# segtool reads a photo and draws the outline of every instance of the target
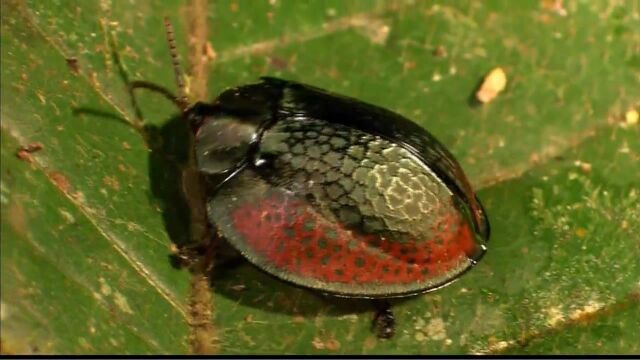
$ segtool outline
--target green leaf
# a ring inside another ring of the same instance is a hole
[[[158,94],[140,90],[132,98],[125,81],[146,80],[174,90],[175,86],[161,17],[171,15],[180,53],[186,55],[190,41],[208,40],[213,49],[198,56],[182,56],[199,77],[190,79],[193,96],[211,98],[227,87],[250,82],[265,74],[302,81],[390,108],[420,123],[450,147],[477,188],[493,227],[487,255],[477,267],[452,285],[429,294],[394,301],[398,334],[390,341],[377,340],[370,330],[372,307],[368,301],[330,298],[285,284],[246,264],[216,268],[212,282],[213,322],[221,353],[359,354],[518,353],[639,353],[635,332],[640,323],[640,126],[625,121],[624,112],[640,108],[640,44],[639,7],[631,1],[616,6],[605,1],[565,1],[564,12],[552,8],[553,2],[515,1],[331,1],[191,2],[145,0],[134,3],[117,0],[88,2],[2,2],[1,166],[1,341],[3,353],[188,353],[197,325],[192,322],[191,275],[170,262],[171,246],[190,241],[189,208],[182,195],[181,173],[188,156],[185,133],[174,105]],[[480,106],[471,100],[483,76],[498,65],[507,71],[508,87],[490,103]],[[38,142],[43,148],[30,153],[19,148]],[[141,116],[146,127],[132,126]]]

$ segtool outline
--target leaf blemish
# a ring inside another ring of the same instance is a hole
[[[559,306],[551,306],[546,310],[547,314],[547,325],[550,327],[555,327],[564,321],[565,317]]]
[[[593,316],[600,310],[604,308],[605,304],[594,300],[592,300],[580,308],[576,309],[569,314],[569,318],[573,321],[580,322],[587,321]]]
[[[67,224],[72,224],[76,222],[75,217],[69,212],[63,209],[58,209],[59,212]]]
[[[100,286],[100,292],[105,296],[110,296],[112,292],[111,287],[107,284],[105,279],[101,277],[99,278]]]
[[[47,173],[49,177],[53,182],[55,186],[63,192],[65,193],[69,193],[71,189],[71,185],[68,179],[65,175],[58,171],[53,170]]]
[[[78,75],[80,72],[78,59],[74,57],[70,57],[65,59],[67,65],[69,69],[74,75]]]
[[[119,292],[116,291],[114,294],[114,301],[118,308],[123,312],[129,314],[133,314],[133,311],[129,305],[127,300],[126,297]]]
[[[316,336],[312,341],[312,345],[315,349],[322,350],[326,349],[327,350],[335,351],[340,349],[341,345],[339,341],[332,335],[330,336]]]
[[[28,234],[27,221],[25,210],[22,204],[22,196],[15,199],[11,204],[7,212],[9,223],[12,229],[18,234],[24,235]]]
[[[117,191],[120,189],[120,185],[116,177],[109,176],[105,176],[103,179],[103,183],[108,186],[112,189],[116,191]]]
[[[7,318],[8,312],[7,306],[4,302],[0,301],[0,321],[3,321]]]

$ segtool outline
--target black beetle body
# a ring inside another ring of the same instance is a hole
[[[216,229],[251,262],[275,276],[302,286],[337,295],[356,297],[385,297],[409,295],[434,289],[447,284],[474,265],[485,252],[485,243],[489,237],[489,224],[483,210],[460,166],[448,150],[424,129],[403,117],[385,109],[299,83],[266,77],[260,83],[242,86],[225,91],[211,104],[196,103],[186,114],[194,130],[199,171],[210,180],[208,208],[209,219]]]
[[[460,166],[449,151],[423,128],[392,111],[296,82],[266,77],[261,82],[225,90],[212,104],[198,103],[184,112],[194,134],[198,167],[208,186],[207,208],[209,220],[216,230],[250,262],[272,275],[296,285],[339,296],[370,298],[400,297],[433,290],[448,284],[475,265],[485,253],[490,231],[486,215]],[[393,335],[393,316],[385,304],[376,318],[381,338]]]

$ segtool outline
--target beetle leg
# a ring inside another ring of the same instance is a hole
[[[184,268],[189,268],[195,263],[197,259],[202,258],[207,253],[207,249],[210,243],[203,243],[180,245],[182,246],[172,245],[172,250],[170,255],[170,260],[173,266],[179,269]],[[223,244],[217,244],[216,248],[214,252],[215,256],[214,266],[217,267],[232,268],[245,262],[245,260],[240,253],[224,242]]]
[[[176,245],[172,244],[171,254],[169,255],[172,265],[178,268],[189,268],[196,260],[204,255],[206,251],[206,243],[198,243],[196,244]]]
[[[393,313],[391,308],[391,304],[386,300],[374,300],[374,305],[376,309],[376,313],[373,320],[372,326],[373,330],[380,339],[388,339],[394,336],[395,332],[395,317]]]

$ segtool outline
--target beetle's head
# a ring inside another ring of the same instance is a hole
[[[235,114],[222,111],[219,106],[199,102],[190,107],[185,111],[184,115],[194,136],[195,153],[199,170],[204,173],[213,175],[229,173],[246,161],[252,145],[256,140],[256,127],[250,121],[246,121],[244,117]]]
[[[257,83],[230,89],[225,91],[210,104],[198,102],[185,110],[184,115],[195,138],[195,148],[199,169],[203,172],[209,174],[224,174],[230,172],[250,160],[252,148],[258,141],[262,131],[274,118],[274,111],[279,99],[279,90],[265,83]]]
[[[253,145],[258,141],[259,133],[263,127],[272,119],[273,111],[279,100],[280,92],[269,85],[262,83],[244,86],[227,90],[211,103],[197,102],[191,105],[187,97],[187,90],[175,43],[174,32],[169,19],[165,17],[165,27],[179,95],[173,97],[173,101],[180,109],[195,139],[195,153],[199,170],[208,175],[228,174],[250,160],[250,152]]]

